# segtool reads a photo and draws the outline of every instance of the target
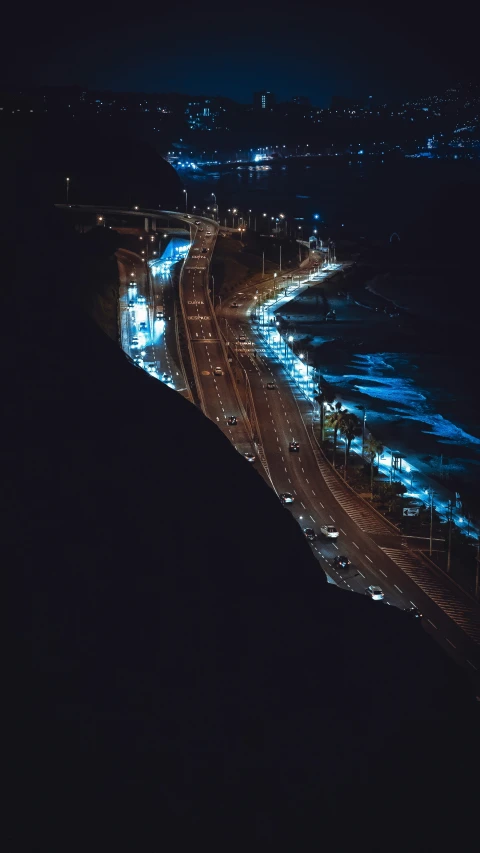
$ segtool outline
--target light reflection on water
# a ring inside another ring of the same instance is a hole
[[[432,452],[442,452],[435,445],[447,445],[469,448],[475,453],[479,452],[480,438],[471,433],[467,424],[460,425],[436,409],[441,406],[445,411],[452,408],[451,396],[441,389],[432,385],[430,389],[420,386],[417,381],[418,368],[415,355],[389,353],[355,354],[349,364],[345,366],[345,372],[333,373],[324,373],[326,380],[344,391],[347,401],[349,390],[355,398],[359,395],[371,417],[388,426],[388,422],[397,424],[402,421],[410,421],[409,436],[410,442],[412,437],[412,425],[418,423],[418,432],[432,437]],[[434,378],[438,384],[439,375]]]

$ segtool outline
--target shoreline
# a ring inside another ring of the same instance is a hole
[[[459,403],[455,393],[462,394],[454,369],[451,376],[442,371],[441,356],[436,357],[433,345],[441,332],[435,325],[423,335],[424,319],[370,287],[372,278],[347,275],[336,275],[324,284],[314,285],[278,312],[284,331],[293,332],[299,346],[311,353],[311,362],[335,389],[339,400],[348,408],[366,407],[368,430],[387,447],[405,454],[417,469],[451,491],[459,491],[470,506],[479,506],[477,487],[480,476],[480,423],[477,436],[471,397],[471,381],[465,376],[463,395]],[[326,307],[336,311],[337,321],[330,322],[324,320]]]

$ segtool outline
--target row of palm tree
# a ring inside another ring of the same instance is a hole
[[[345,443],[345,455],[344,476],[347,477],[347,464],[352,442],[354,438],[362,434],[362,422],[359,417],[344,407],[341,402],[335,402],[335,391],[331,385],[321,378],[316,399],[320,406],[321,424],[321,439],[324,440],[325,425],[333,430],[333,466],[336,467],[336,461],[338,434],[344,435]],[[364,451],[370,460],[371,484],[371,491],[373,497],[373,478],[375,458],[379,458],[383,451],[383,445],[369,433],[364,442]]]

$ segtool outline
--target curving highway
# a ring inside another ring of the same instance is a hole
[[[132,215],[174,218],[190,230],[191,246],[180,276],[179,296],[187,334],[190,358],[200,401],[205,414],[220,428],[240,453],[255,456],[255,465],[262,475],[268,474],[271,484],[278,494],[290,492],[294,499],[289,508],[302,528],[311,527],[317,532],[312,548],[327,576],[344,589],[363,595],[370,584],[381,586],[385,596],[383,602],[372,601],[371,606],[417,607],[423,614],[423,620],[414,620],[415,630],[424,629],[467,670],[480,694],[480,607],[425,567],[387,523],[350,491],[325,462],[313,438],[311,408],[263,338],[251,315],[255,300],[252,288],[243,286],[242,291],[224,301],[217,321],[210,301],[209,284],[209,266],[218,233],[218,224],[211,220],[171,211],[140,210]],[[153,326],[151,343],[160,367],[169,350],[162,355],[162,333]],[[122,308],[122,329],[130,340],[136,335],[132,316],[126,316],[128,304]],[[324,525],[335,525],[339,534],[338,539],[326,539],[320,530]],[[163,283],[154,279],[153,296],[156,304],[164,300]],[[346,569],[336,565],[334,558],[343,555],[351,562]],[[249,420],[245,412],[247,383],[250,390]],[[120,302],[129,303],[128,287],[124,287]],[[109,209],[111,214],[131,215],[132,211]],[[293,440],[299,443],[299,452],[292,452],[289,446]],[[140,290],[145,286],[140,273],[135,270]],[[126,283],[129,277],[128,260],[124,259]]]

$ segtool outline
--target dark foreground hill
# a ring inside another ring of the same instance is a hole
[[[392,850],[450,849],[452,836],[460,841],[474,815],[474,706],[462,674],[416,625],[406,624],[401,612],[328,586],[298,526],[273,493],[214,426],[183,398],[140,371],[80,310],[75,295],[75,257],[68,257],[66,236],[45,210],[42,217],[8,235],[18,260],[16,278],[8,292],[16,298],[7,328],[9,349],[22,355],[9,404],[16,435],[10,441],[15,473],[7,487],[6,566],[19,590],[10,603],[12,628],[8,647],[14,663],[15,686],[7,695],[14,711],[12,771],[18,816],[10,837],[12,850],[128,850],[265,848],[271,842],[290,850]]]

